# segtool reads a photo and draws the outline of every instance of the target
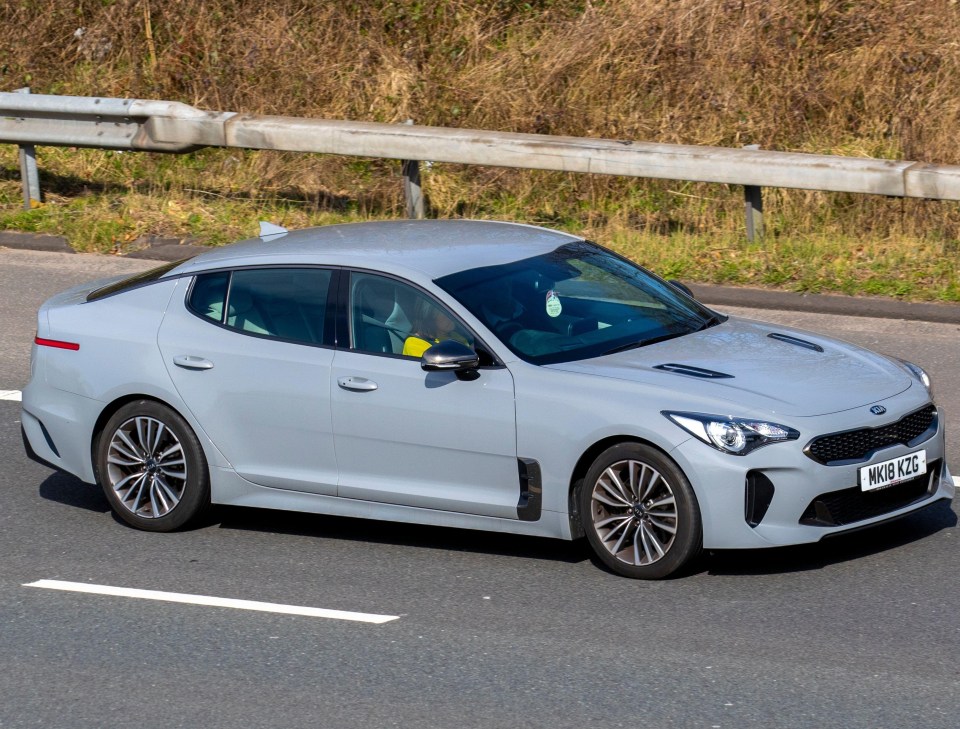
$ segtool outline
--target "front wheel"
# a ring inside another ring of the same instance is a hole
[[[637,443],[623,443],[612,447],[600,454],[587,473],[580,490],[580,510],[587,539],[600,560],[618,574],[637,579],[659,579],[667,576],[689,563],[702,549],[702,523],[696,495],[682,471],[659,450]]]
[[[97,479],[116,514],[130,525],[148,531],[171,531],[182,527],[199,517],[209,507],[209,478],[207,464],[200,444],[191,428],[181,416],[166,406],[154,401],[142,400],[123,405],[107,422],[97,444]]]

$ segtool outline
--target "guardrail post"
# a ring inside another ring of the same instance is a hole
[[[762,188],[751,185],[745,185],[744,187],[746,222],[746,233],[748,242],[753,242],[757,239],[763,239],[763,211]],[[760,150],[760,145],[745,145],[743,149],[752,150]]]
[[[418,160],[402,160],[402,169],[405,201],[407,217],[413,219],[421,219],[425,217],[424,210],[424,204],[421,185],[420,169]],[[404,124],[412,125],[414,120],[408,119]]]
[[[36,157],[35,147],[31,145],[19,145],[19,158],[22,184],[23,188],[24,209],[29,210],[42,201]],[[15,90],[15,93],[30,94],[29,86]]]

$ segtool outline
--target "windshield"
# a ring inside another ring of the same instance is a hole
[[[550,253],[505,264],[467,270],[440,278],[435,282],[456,299],[487,326],[503,343],[524,360],[536,364],[549,364],[599,356],[680,336],[712,326],[724,319],[646,270],[595,244],[581,241],[561,246]]]

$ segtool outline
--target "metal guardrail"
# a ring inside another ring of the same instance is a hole
[[[404,160],[409,213],[417,215],[416,198],[422,207],[417,160],[441,162],[744,185],[749,228],[760,233],[762,203],[758,187],[780,187],[960,201],[960,166],[786,152],[513,133],[436,127],[328,120],[204,111],[179,102],[165,101],[0,93],[0,143],[84,147],[174,153],[184,153],[208,146],[308,152]]]

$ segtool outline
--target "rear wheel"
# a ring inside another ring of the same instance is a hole
[[[676,464],[655,448],[635,443],[623,443],[609,448],[598,457],[584,478],[580,493],[580,511],[588,541],[600,560],[614,571],[625,576],[640,579],[656,579],[665,577],[688,563],[699,553],[702,543],[702,525],[697,499],[688,481]]]
[[[142,400],[124,405],[109,419],[100,436],[97,448],[97,478],[109,502],[118,516],[132,526],[149,531],[171,531],[182,527],[201,515],[209,505],[209,478],[207,464],[200,444],[191,428],[181,416],[166,406],[151,400]]]

